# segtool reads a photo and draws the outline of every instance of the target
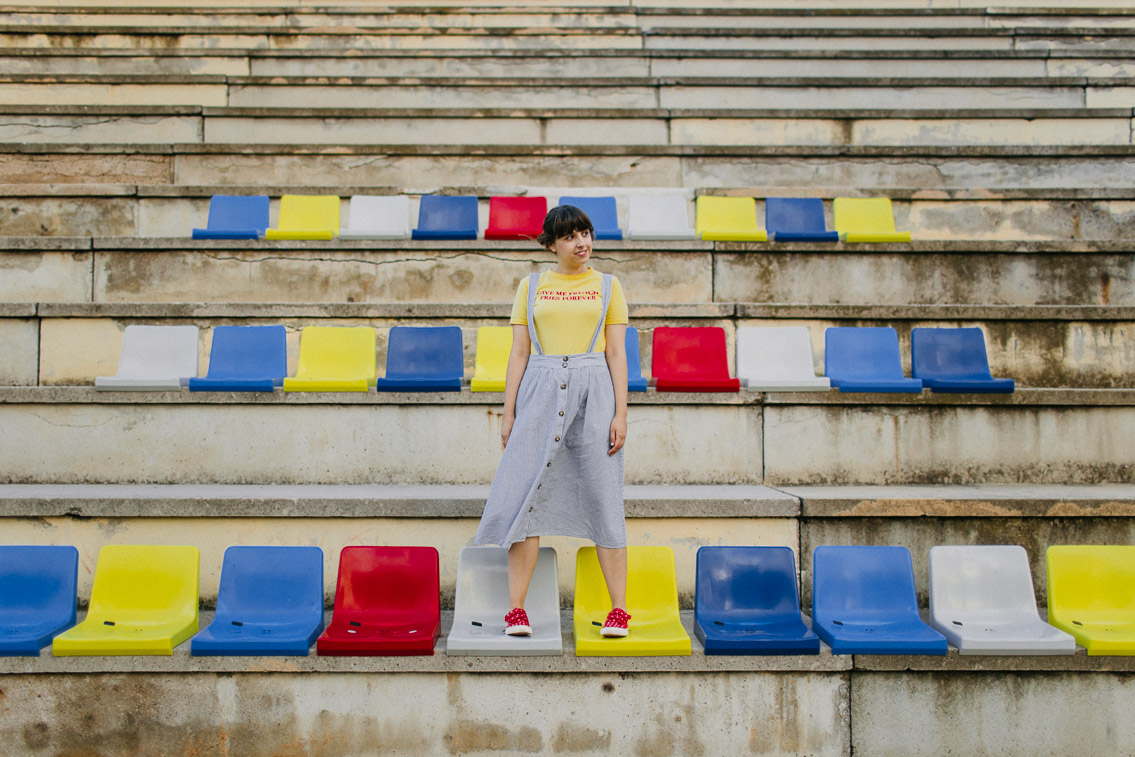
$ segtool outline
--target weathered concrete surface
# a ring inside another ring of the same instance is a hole
[[[853,751],[883,757],[901,755],[986,754],[1011,755],[1117,755],[1129,750],[1135,731],[1128,715],[1135,699],[1135,679],[1128,675],[1023,674],[873,674],[854,675],[851,696]]]
[[[14,253],[0,252],[0,302],[29,302],[52,301],[82,302],[91,300],[94,253],[81,251],[61,252],[21,252]]]
[[[90,236],[103,234],[132,235],[137,232],[136,219],[137,203],[133,198],[119,197],[70,197],[62,196],[12,197],[0,197],[0,225],[8,235],[27,236],[45,235],[66,236]]]
[[[834,110],[860,108],[884,109],[999,108],[1009,101],[1022,108],[1072,108],[1085,106],[1085,93],[1082,87],[1054,86],[1043,87],[969,86],[822,86],[746,86],[724,87],[704,86],[663,86],[659,94],[659,107],[679,109],[717,108],[726,101],[734,108],[772,108]],[[1099,103],[1087,107],[1121,107],[1120,98],[1099,99]]]
[[[569,56],[470,56],[358,57],[290,57],[252,58],[250,62],[252,76],[355,77],[372,77],[377,76],[400,77],[494,78],[499,77],[625,78],[650,76],[652,64],[648,57],[598,57],[576,52]]]
[[[145,675],[59,676],[45,681],[41,676],[5,676],[5,701],[12,704],[0,723],[0,739],[29,753],[98,749],[106,757],[179,754],[222,755],[287,754],[358,755],[379,753],[415,755],[580,753],[657,755],[731,753],[743,744],[752,755],[810,754],[837,757],[850,754],[850,717],[846,674],[636,674],[553,677],[528,674],[429,674],[319,675],[279,673],[267,675]],[[92,686],[103,695],[91,697]]]
[[[39,330],[37,321],[33,319],[0,319],[0,354],[3,358],[0,362],[0,385],[35,385],[38,380]]]
[[[875,78],[1013,77],[1084,76],[1084,72],[1059,73],[1047,70],[1042,59],[1005,59],[991,56],[983,59],[917,58],[896,59],[876,55],[864,57],[846,55],[833,58],[795,56],[773,57],[720,57],[716,56],[654,57],[650,58],[650,74],[659,77],[748,77],[813,77],[858,79]],[[773,16],[753,16],[764,25],[777,18]],[[882,22],[881,16],[870,16],[871,23]],[[736,23],[745,17],[733,17],[730,23]],[[946,17],[937,17],[935,23],[945,21]]]
[[[165,84],[156,82],[148,84],[114,84],[55,82],[39,83],[0,82],[0,104],[9,105],[182,105],[223,106],[228,104],[228,87],[224,84]],[[10,39],[9,35],[0,34],[0,44]]]
[[[765,406],[765,483],[772,486],[799,484],[917,484],[1029,483],[1062,484],[1128,482],[1135,479],[1135,460],[1130,453],[1135,443],[1135,407],[968,407],[884,405],[769,405]]]
[[[60,116],[0,115],[0,139],[7,142],[67,144],[85,142],[107,144],[155,143],[160,144],[202,142],[202,123],[200,117],[122,116]]]
[[[82,55],[47,55],[25,56],[0,56],[0,71],[10,74],[84,74],[117,75],[201,75],[246,76],[251,74],[249,58],[239,56],[220,56],[192,55],[180,56],[139,54],[134,56]]]
[[[0,183],[14,184],[69,183],[90,183],[97,184],[130,182],[151,184],[158,183],[169,183],[173,182],[172,157],[164,155],[130,154],[0,154]]]

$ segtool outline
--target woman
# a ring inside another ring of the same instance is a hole
[[[537,560],[540,534],[552,534],[586,538],[596,543],[598,558],[613,606],[601,631],[604,636],[627,636],[629,616],[626,612],[626,535],[623,498],[623,449],[627,428],[626,300],[617,279],[591,269],[593,226],[586,214],[575,206],[558,206],[547,213],[538,242],[557,256],[556,268],[524,278],[519,285],[512,312],[513,342],[507,370],[501,438],[504,452],[490,491],[475,543],[508,546],[508,573],[511,611],[506,615],[506,634],[531,635],[531,628],[523,605]]]

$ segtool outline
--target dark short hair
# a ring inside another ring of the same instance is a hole
[[[578,207],[570,205],[561,205],[551,209],[547,214],[543,223],[543,231],[535,240],[543,247],[550,248],[556,239],[568,236],[577,231],[587,231],[594,236],[594,227],[588,216]]]

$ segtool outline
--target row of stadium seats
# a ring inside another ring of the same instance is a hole
[[[117,376],[95,378],[95,389],[107,391],[164,391],[188,386],[191,391],[272,391],[280,385],[287,391],[461,391],[464,372],[462,336],[460,327],[391,327],[389,335],[385,378],[377,378],[375,357],[377,334],[373,327],[307,327],[302,330],[296,376],[287,378],[286,332],[283,326],[218,326],[213,329],[208,376],[197,378],[199,330],[196,326],[129,326],[125,329]],[[737,332],[737,378],[730,377],[724,328],[718,327],[660,327],[653,329],[652,372],[657,391],[737,392],[743,382],[752,391],[818,391],[916,393],[928,388],[935,392],[1012,393],[1015,381],[991,377],[983,332],[978,328],[914,328],[911,334],[913,378],[904,377],[897,333],[892,327],[832,327],[825,330],[825,377],[815,377],[808,327],[740,327]],[[513,329],[509,327],[479,327],[474,372],[470,385],[473,392],[503,391]],[[647,391],[647,381],[641,374],[638,330],[630,326],[626,332],[629,391]]]
[[[930,625],[920,619],[910,551],[894,546],[818,546],[813,553],[812,630],[801,613],[794,556],[788,547],[700,547],[697,556],[694,631],[707,654],[819,654],[821,638],[835,654],[947,654],[947,640],[963,654],[1074,654],[1077,642],[1091,655],[1135,655],[1135,546],[1052,546],[1046,551],[1049,626],[1039,618],[1027,553],[1019,546],[934,546],[929,554]],[[313,642],[320,655],[432,655],[440,633],[439,556],[435,547],[357,546],[342,549],[332,619],[324,632],[322,550],[318,547],[232,546],[224,554],[215,618],[198,633],[199,550],[191,546],[112,545],[100,549],[87,617],[76,626],[77,550],[71,546],[0,546],[0,656],[36,655],[50,642],[54,655],[167,655],[192,636],[191,655],[307,655]],[[631,636],[608,640],[597,633],[610,601],[593,546],[578,550],[573,625],[577,656],[691,655],[691,641],[680,620],[673,552],[669,547],[628,548],[628,609],[633,619]],[[527,605],[534,622],[531,638],[507,637],[502,619],[507,610],[507,550],[496,547],[463,547],[459,557],[453,626],[446,643],[450,655],[562,655],[556,551],[541,547]]]
[[[479,234],[478,199],[473,196],[422,195],[419,208],[418,227],[410,231],[410,197],[357,195],[351,197],[349,225],[341,229],[339,196],[282,195],[278,227],[270,228],[268,196],[212,196],[206,228],[192,229],[194,239],[253,239],[298,240],[363,239],[476,240]],[[696,201],[696,229],[688,228],[686,196],[679,194],[630,195],[627,236],[632,239],[693,239],[735,241],[824,242],[910,242],[910,231],[897,232],[889,198],[835,198],[833,202],[834,232],[826,229],[822,199],[814,198],[768,198],[765,202],[765,228],[759,228],[755,197],[699,196]],[[532,240],[540,234],[548,200],[540,196],[491,196],[485,240]],[[596,239],[623,239],[614,196],[562,196],[558,204],[579,206],[593,222]]]

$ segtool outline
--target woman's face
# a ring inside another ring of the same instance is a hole
[[[577,230],[568,235],[555,239],[551,249],[557,256],[559,267],[562,271],[581,271],[587,267],[592,250],[592,239],[591,232],[587,230]]]

